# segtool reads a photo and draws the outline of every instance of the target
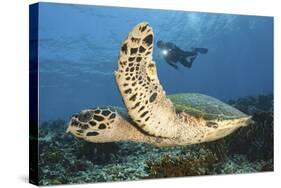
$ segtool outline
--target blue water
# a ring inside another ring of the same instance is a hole
[[[244,16],[221,14],[214,14],[190,12],[106,7],[72,5],[60,4],[40,3],[39,14],[39,113],[40,121],[60,119],[68,120],[71,115],[84,109],[102,105],[111,105],[124,106],[116,86],[113,73],[116,68],[119,50],[121,43],[134,26],[140,22],[147,21],[153,28],[155,36],[154,43],[158,40],[171,41],[183,49],[187,50],[192,47],[204,47],[210,49],[206,55],[199,55],[190,70],[179,65],[179,71],[165,63],[155,44],[153,57],[157,65],[158,75],[164,88],[168,94],[179,92],[198,92],[213,96],[225,101],[245,96],[273,93],[273,17]]]

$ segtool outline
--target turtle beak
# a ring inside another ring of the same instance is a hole
[[[70,131],[70,125],[72,124],[69,123],[67,128],[66,131],[67,135]]]
[[[71,128],[72,122],[71,124],[72,120],[72,117],[68,124],[68,126],[66,130],[66,133],[71,133]]]
[[[66,131],[66,133],[70,133],[71,131],[72,121],[73,123],[72,119],[73,121],[73,118],[78,116],[78,114],[73,114],[75,115],[72,115],[68,124]]]
[[[68,124],[68,128],[67,126],[66,132],[67,134],[70,133],[77,137],[83,137],[83,133],[82,135],[81,129],[78,125],[77,123],[77,119],[78,115],[76,114],[74,114],[71,118]]]

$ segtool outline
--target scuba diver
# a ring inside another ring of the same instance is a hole
[[[179,61],[182,65],[186,67],[191,68],[192,64],[196,57],[197,57],[198,53],[205,54],[209,51],[208,50],[207,48],[192,48],[191,51],[185,51],[181,49],[174,44],[170,42],[164,42],[160,40],[157,43],[157,47],[161,49],[164,58],[167,63],[176,69],[178,69],[177,65],[175,64]]]

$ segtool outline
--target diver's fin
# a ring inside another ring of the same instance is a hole
[[[153,43],[153,37],[154,37],[152,29],[145,21],[135,26],[121,46],[119,54],[118,69],[115,73],[115,78],[124,102],[130,116],[137,126],[148,134],[167,138],[175,137],[178,133],[177,116],[173,105],[166,95],[159,81],[157,74],[156,66],[152,59]]]
[[[198,53],[205,54],[209,51],[208,50],[207,48],[194,48],[194,50],[193,48],[194,52]]]

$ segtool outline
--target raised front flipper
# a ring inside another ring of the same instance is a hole
[[[118,69],[115,73],[115,77],[121,94],[130,116],[137,125],[139,127],[146,132],[151,135],[169,138],[177,137],[180,135],[179,124],[181,124],[176,116],[175,110],[171,102],[167,98],[158,78],[155,64],[152,59],[153,45],[153,31],[146,21],[135,26],[121,46],[119,54]]]

